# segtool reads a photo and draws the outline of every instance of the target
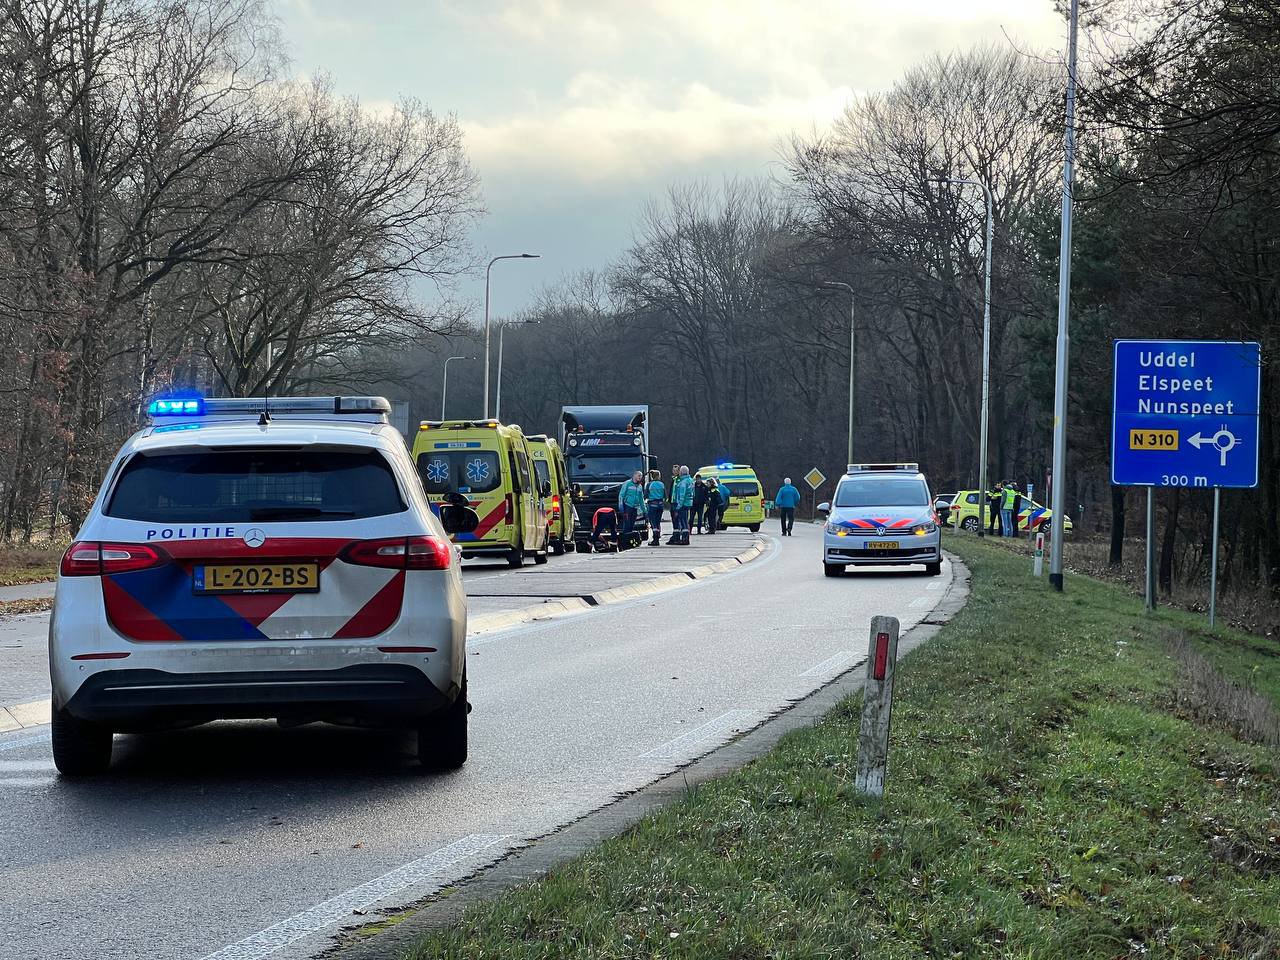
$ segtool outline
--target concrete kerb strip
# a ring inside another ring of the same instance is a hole
[[[51,699],[46,699],[0,707],[0,733],[4,733],[27,728],[46,725],[51,722]]]
[[[382,933],[361,936],[358,927],[347,927],[347,934],[354,939],[337,943],[322,955],[330,960],[385,960],[402,955],[419,936],[458,922],[467,908],[498,896],[513,887],[540,879],[547,873],[629,829],[650,813],[683,797],[691,787],[732,773],[773,749],[785,734],[818,723],[845,698],[862,691],[865,670],[861,661],[813,693],[778,712],[753,729],[645,787],[624,796],[566,826],[515,849],[499,861],[453,886],[451,893],[433,895],[411,909],[409,915]],[[929,640],[964,607],[970,592],[970,570],[950,553],[954,579],[929,617],[903,634],[899,642],[899,660]]]

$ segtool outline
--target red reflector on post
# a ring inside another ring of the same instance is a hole
[[[885,632],[879,632],[876,637],[875,653],[873,671],[873,678],[877,680],[884,680],[886,676],[889,644],[890,638],[889,634]]]
[[[90,653],[74,655],[70,658],[74,661],[113,660],[126,658],[131,655],[130,652],[102,652],[100,653]]]

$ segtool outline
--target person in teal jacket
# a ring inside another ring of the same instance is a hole
[[[679,475],[673,485],[672,496],[672,519],[674,531],[671,539],[668,543],[678,545],[688,545],[690,533],[690,513],[694,500],[695,484],[687,466],[680,466]]]
[[[796,487],[792,485],[791,478],[784,478],[784,483],[779,489],[774,498],[774,502],[780,512],[781,532],[782,536],[791,536],[794,525],[795,512],[800,502],[800,493]]]
[[[634,530],[636,520],[645,501],[642,471],[636,471],[631,479],[623,483],[619,491],[618,510],[621,520],[621,528],[620,543],[627,543],[631,534]]]
[[[661,526],[663,513],[666,501],[666,485],[661,481],[661,472],[655,469],[650,472],[650,479],[645,488],[645,501],[647,508],[647,518],[652,531],[651,546],[660,545]]]

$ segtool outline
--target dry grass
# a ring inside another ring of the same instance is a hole
[[[0,544],[0,586],[10,586],[53,579],[68,543],[45,541],[37,544]]]
[[[1255,690],[1228,677],[1196,648],[1184,632],[1170,630],[1166,636],[1170,650],[1179,666],[1181,683],[1176,689],[1177,704],[1183,712],[1203,724],[1225,730],[1241,740],[1274,747],[1280,746],[1280,713],[1271,699]]]

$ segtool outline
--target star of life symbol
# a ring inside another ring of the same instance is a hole
[[[428,481],[434,484],[442,484],[448,481],[450,473],[448,462],[440,459],[434,459],[427,464],[426,473]]]
[[[468,482],[473,485],[478,485],[484,483],[489,479],[490,469],[487,463],[481,459],[476,459],[468,462],[466,469],[466,474]]]

